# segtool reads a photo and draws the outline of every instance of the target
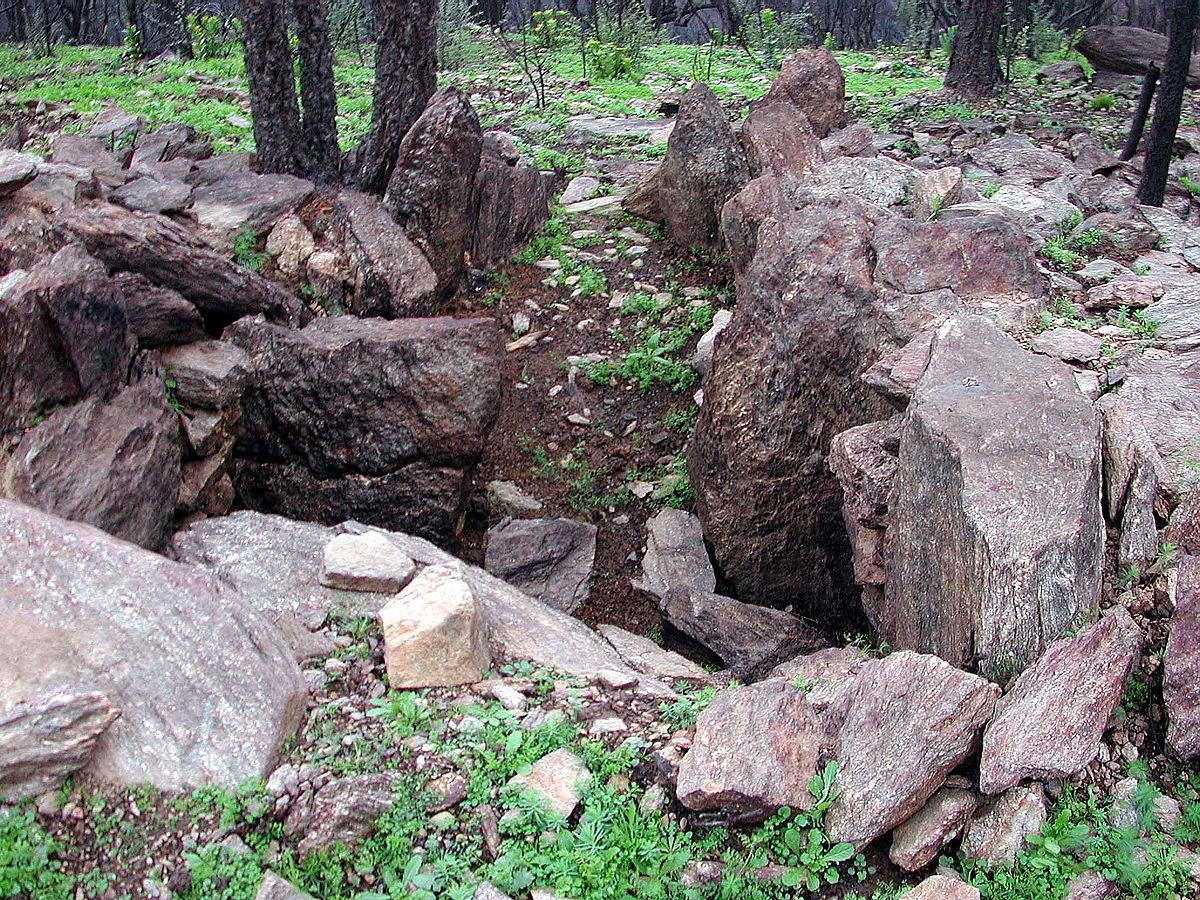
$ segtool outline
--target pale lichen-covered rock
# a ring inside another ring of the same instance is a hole
[[[508,782],[508,786],[531,792],[547,810],[563,818],[569,818],[581,800],[584,792],[592,781],[592,775],[580,758],[564,747],[550,753],[533,763],[529,774],[515,776]]]
[[[688,512],[667,507],[647,521],[646,551],[642,559],[643,578],[638,587],[661,598],[672,588],[687,587],[702,591],[715,591],[717,582],[715,573],[705,545],[703,531],[699,520]]]
[[[490,668],[487,621],[470,585],[449,567],[432,566],[425,569],[379,612],[384,637],[384,659],[390,685],[397,689],[460,685],[480,681]]]
[[[886,595],[875,623],[891,645],[932,652],[958,665],[976,657],[995,662],[1010,658],[1027,663],[1099,601],[1105,527],[1100,511],[1099,417],[1076,387],[1069,367],[1027,351],[993,325],[978,317],[958,316],[941,326],[903,427],[887,537],[892,549]]]
[[[367,592],[394,593],[399,591],[411,581],[416,571],[415,563],[392,542],[379,532],[369,531],[362,534],[344,534],[336,536],[324,546],[319,581],[327,587],[344,590]]]
[[[969,788],[947,786],[940,789],[918,813],[894,830],[889,856],[890,860],[905,871],[917,871],[936,859],[944,846],[956,838],[978,807],[978,799]]]
[[[805,810],[813,802],[806,785],[818,770],[818,720],[803,691],[786,680],[772,679],[749,686],[720,691],[698,718],[692,746],[681,762],[676,790],[680,803],[692,810],[721,810],[764,817],[783,806]]]
[[[165,790],[179,790],[212,782],[231,787],[270,771],[281,743],[292,734],[303,716],[306,688],[288,646],[270,622],[248,609],[234,593],[218,590],[200,569],[170,561],[84,525],[67,522],[18,504],[0,500],[0,550],[6,562],[0,570],[0,690],[6,709],[57,692],[101,691],[120,715],[101,736],[83,771],[87,776],[124,785],[149,784]]]
[[[1017,853],[1024,848],[1027,837],[1038,832],[1048,817],[1044,790],[1039,782],[1012,788],[979,812],[966,827],[961,846],[963,856],[993,868],[1011,865],[1016,859]]]
[[[677,680],[699,685],[709,684],[712,679],[708,671],[679,654],[661,647],[649,638],[631,633],[614,625],[600,624],[596,629],[613,647],[625,662],[635,670],[669,682]]]
[[[831,841],[849,841],[860,848],[914,815],[943,784],[950,772],[973,752],[984,725],[989,721],[1000,689],[978,676],[955,669],[936,657],[903,651],[865,664],[854,681],[848,712],[840,733],[838,780],[839,794],[830,809],[826,821]]]
[[[980,894],[979,890],[957,878],[944,875],[933,875],[923,881],[911,890],[901,895],[901,900],[980,900]]]
[[[55,788],[89,761],[98,740],[119,715],[103,693],[57,693],[18,703],[0,714],[0,799],[10,803],[37,796]]]
[[[1122,607],[1079,634],[1062,638],[1051,645],[1036,663],[1019,675],[999,703],[993,720],[984,735],[979,785],[985,794],[998,794],[1027,779],[1050,780],[1065,778],[1080,771],[1095,759],[1101,740],[1141,646],[1140,631]]]

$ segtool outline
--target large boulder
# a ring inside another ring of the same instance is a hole
[[[842,126],[845,121],[845,81],[840,65],[829,50],[798,50],[784,59],[780,73],[761,103],[764,107],[774,103],[788,103],[805,115],[818,138],[824,138],[832,131]]]
[[[444,541],[453,539],[471,469],[481,456],[486,436],[498,412],[500,336],[492,320],[435,318],[391,321],[343,317],[318,319],[300,332],[272,325],[259,318],[242,320],[226,331],[225,338],[249,352],[254,369],[244,401],[244,435],[234,451],[239,459],[236,481],[240,495],[254,508],[329,524],[352,518]]]
[[[91,524],[117,537],[151,549],[161,549],[169,540],[180,480],[179,420],[165,399],[162,371],[152,366],[139,380],[107,401],[93,396],[56,412],[25,433],[9,461],[3,477],[3,495],[62,517]]]
[[[676,793],[683,806],[695,810],[723,810],[742,815],[765,817],[781,807],[807,809],[814,802],[806,787],[817,771],[818,743],[816,718],[804,692],[785,680],[773,679],[750,686],[720,691],[698,718],[692,745],[680,764]]]
[[[28,270],[16,270],[0,280],[0,433],[19,432],[50,407],[89,395],[104,397],[112,394],[124,381],[133,352],[122,294],[107,278],[104,266],[77,246],[70,246]]]
[[[1093,26],[1084,30],[1076,44],[1076,48],[1096,70],[1131,75],[1145,75],[1150,63],[1154,63],[1160,71],[1164,68],[1168,49],[1168,38],[1163,34],[1132,26]],[[1189,76],[1189,85],[1193,87],[1200,85],[1200,60],[1192,60]]]
[[[0,549],[6,562],[0,573],[0,706],[6,715],[20,704],[58,693],[100,692],[120,715],[101,735],[83,771],[86,775],[124,785],[148,784],[170,791],[214,782],[232,788],[248,778],[267,775],[280,745],[302,720],[306,692],[303,680],[280,633],[231,593],[219,590],[199,569],[171,561],[111,537],[87,525],[71,523],[15,503],[0,500]]]
[[[478,118],[468,99],[456,87],[445,87],[437,92],[402,140],[384,198],[384,205],[429,260],[437,277],[437,291],[443,294],[456,286],[464,268],[466,254],[471,249],[473,188],[480,163],[483,137]]]
[[[750,177],[744,149],[734,133],[728,116],[711,90],[698,82],[686,93],[662,165],[623,200],[626,210],[644,218],[663,223],[671,240],[684,248],[716,245],[719,237],[719,216],[723,204],[747,183]]]
[[[1175,610],[1171,620],[1171,630],[1164,657],[1164,678],[1163,693],[1168,715],[1167,747],[1180,758],[1186,760],[1200,755],[1200,557],[1185,555],[1180,562],[1176,584]]]
[[[1098,602],[1103,563],[1104,525],[1100,509],[1099,419],[1065,365],[1027,351],[985,319],[966,315],[952,318],[936,334],[929,366],[918,385],[903,426],[887,541],[892,549],[886,596],[874,623],[890,644],[936,654],[959,666],[973,659],[1027,664]]]
[[[500,523],[488,531],[485,564],[487,570],[530,595],[564,612],[572,613],[588,597],[595,558],[597,526],[568,519],[508,520]]]
[[[1120,608],[1080,634],[1063,638],[1051,645],[1035,664],[1023,672],[998,704],[994,718],[984,736],[980,769],[980,789],[986,794],[998,794],[1026,780],[1056,781],[1078,773],[1095,759],[1108,721],[1119,700],[1141,645],[1141,635],[1129,615]]]
[[[886,417],[887,407],[857,376],[874,360],[886,334],[874,314],[870,237],[875,215],[858,201],[837,197],[817,206],[812,196],[785,196],[786,187],[778,183],[741,216],[732,217],[726,206],[727,234],[736,222],[747,226],[752,259],[738,277],[738,311],[716,345],[704,400],[688,451],[688,471],[696,496],[696,509],[719,567],[742,600],[782,607],[794,603],[799,613],[824,621],[852,604],[849,550],[840,516],[841,493],[825,459],[833,436],[849,427]],[[756,190],[768,179],[755,179],[743,194]]]
[[[980,677],[956,669],[936,657],[902,651],[864,665],[854,681],[847,715],[840,734],[838,779],[839,795],[830,808],[826,822],[831,841],[848,841],[861,848],[918,812],[944,783],[949,773],[973,752],[983,727],[990,720],[1000,688]]]

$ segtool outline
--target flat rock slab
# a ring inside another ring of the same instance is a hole
[[[90,760],[100,737],[119,716],[103,693],[59,693],[38,697],[30,702],[20,702],[0,715],[0,799],[9,804],[31,798],[57,788]]]
[[[507,783],[509,788],[519,788],[532,792],[549,811],[565,819],[570,817],[582,798],[584,792],[591,782],[592,776],[583,761],[569,750],[562,748],[543,757],[534,763],[528,775],[516,775]]]
[[[1180,560],[1175,590],[1175,610],[1171,619],[1171,628],[1164,658],[1164,695],[1168,716],[1167,744],[1171,751],[1185,761],[1200,755],[1200,558],[1189,555]]]
[[[185,209],[190,205],[193,193],[193,187],[181,181],[171,181],[145,177],[140,177],[126,183],[116,190],[110,195],[112,200],[128,209],[152,213],[164,213],[177,212]]]
[[[1071,363],[1091,363],[1101,358],[1102,340],[1097,336],[1069,327],[1056,327],[1048,330],[1034,337],[1031,342],[1032,350]]]
[[[248,778],[267,776],[281,744],[302,721],[307,690],[287,644],[270,622],[248,609],[233,592],[219,591],[202,570],[168,560],[86,526],[65,521],[7,501],[0,501],[0,548],[7,563],[0,572],[0,675],[7,707],[55,692],[100,691],[121,714],[108,728],[83,771],[87,775],[121,785],[149,784],[172,792],[212,782],[233,788]]]
[[[688,588],[708,592],[715,591],[717,582],[714,569],[705,546],[702,526],[698,518],[691,513],[667,507],[647,521],[646,550],[642,560],[643,579],[638,587],[661,598],[672,588]]]
[[[917,813],[943,784],[950,772],[973,752],[984,725],[990,720],[999,691],[997,686],[977,676],[956,669],[936,657],[904,651],[864,664],[854,683],[848,711],[840,735],[838,782],[840,793],[828,812],[827,828],[831,841],[848,841],[860,848]]]
[[[885,602],[877,625],[890,644],[935,653],[960,666],[977,654],[989,661],[1010,656],[1027,664],[1099,600],[1105,528],[1100,508],[1100,440],[1098,415],[1076,386],[1073,371],[1061,363],[1027,351],[1006,334],[981,318],[960,314],[942,325],[934,339],[929,366],[920,380],[903,426],[888,534],[893,549]]]
[[[614,625],[600,624],[596,629],[613,647],[625,662],[639,672],[645,673],[669,683],[677,680],[692,684],[703,685],[710,683],[712,679],[706,670],[679,654],[661,647],[649,638],[631,633]]]
[[[979,890],[957,878],[943,875],[935,875],[926,879],[909,891],[901,895],[901,900],[980,900],[980,894]]]
[[[684,588],[668,590],[658,606],[670,624],[714,652],[738,677],[751,680],[783,661],[818,648],[825,642],[815,629],[789,613],[739,601],[713,593]]]
[[[363,592],[396,593],[405,587],[412,579],[416,571],[415,562],[383,535],[377,532],[369,531],[359,535],[343,534],[335,537],[325,545],[319,579],[322,584],[331,588]]]
[[[814,801],[806,786],[817,770],[819,745],[817,719],[803,691],[784,680],[773,679],[748,686],[720,691],[698,718],[692,746],[680,764],[676,793],[683,806],[695,810],[719,810],[764,817],[783,806],[806,810]]]
[[[976,810],[978,801],[973,791],[960,787],[946,787],[939,790],[917,814],[894,830],[889,856],[890,860],[905,871],[918,871],[936,859],[944,846],[956,838]]]
[[[980,789],[989,796],[1000,793],[1027,779],[1053,780],[1075,775],[1095,759],[1104,732],[1141,647],[1141,633],[1123,608],[1118,608],[1078,635],[1063,638],[1051,645],[1037,662],[1018,676],[996,707],[995,717],[984,735],[980,772]]]
[[[597,529],[595,525],[568,519],[506,519],[488,531],[484,565],[488,571],[534,597],[564,612],[573,613],[587,598],[595,560]]]
[[[191,213],[202,227],[215,230],[228,239],[232,239],[239,231],[245,231],[256,235],[266,231],[283,215],[296,209],[310,197],[315,189],[313,183],[290,175],[244,173],[226,176],[195,188]]]

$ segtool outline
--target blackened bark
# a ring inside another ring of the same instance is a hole
[[[1139,200],[1146,205],[1161,206],[1163,202],[1172,150],[1180,119],[1183,98],[1188,78],[1193,43],[1200,7],[1200,0],[1175,0],[1171,11],[1168,53],[1160,84],[1153,122],[1148,140],[1143,177],[1139,191]]]
[[[377,0],[376,9],[378,42],[371,128],[365,139],[359,174],[359,185],[367,192],[381,194],[386,190],[401,142],[409,129],[420,115],[436,89],[437,61],[436,56],[437,0]]]
[[[1002,81],[998,42],[1005,15],[1005,0],[965,0],[959,20],[944,87],[968,95],[983,95],[993,93]]]
[[[295,85],[292,56],[288,40],[283,0],[240,0],[239,7],[243,33],[245,63],[251,102],[251,110],[259,171],[302,175],[304,150]]]
[[[333,71],[333,58],[328,20],[324,0],[295,0],[294,5],[298,43],[299,75],[302,110],[302,130],[304,141],[305,168],[307,176],[317,181],[336,182],[339,176],[340,160],[336,120],[336,92]]]
[[[1150,61],[1131,122],[1130,131],[1125,144],[1119,157],[1120,161],[1130,161],[1137,152],[1144,132],[1145,125],[1155,92],[1160,74],[1158,67]]]

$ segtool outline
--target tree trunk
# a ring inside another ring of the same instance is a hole
[[[968,95],[983,95],[993,93],[1002,81],[998,42],[1005,14],[1006,0],[964,0],[954,40],[949,66],[944,84],[946,88]]]
[[[296,21],[300,67],[299,75],[302,110],[302,131],[305,141],[304,149],[306,174],[311,178],[328,183],[337,181],[340,169],[340,152],[337,135],[336,114],[336,92],[333,71],[333,59],[327,15],[324,0],[295,0],[294,7]]]
[[[145,57],[157,56],[169,50],[178,53],[182,58],[189,59],[192,55],[190,36],[186,26],[184,6],[179,0],[149,0],[144,16],[145,30],[141,37],[141,52]]]
[[[1161,206],[1164,198],[1172,148],[1180,120],[1183,97],[1186,87],[1197,20],[1200,9],[1200,0],[1174,0],[1169,26],[1169,48],[1160,84],[1153,122],[1147,145],[1143,177],[1139,191],[1139,200],[1146,205]]]
[[[423,111],[436,88],[437,62],[436,58],[437,0],[377,0],[376,9],[378,42],[371,128],[364,141],[358,180],[364,191],[380,194],[386,189],[401,140]]]
[[[259,171],[294,174],[302,174],[304,152],[290,46],[288,40],[283,0],[240,0],[245,62]]]

